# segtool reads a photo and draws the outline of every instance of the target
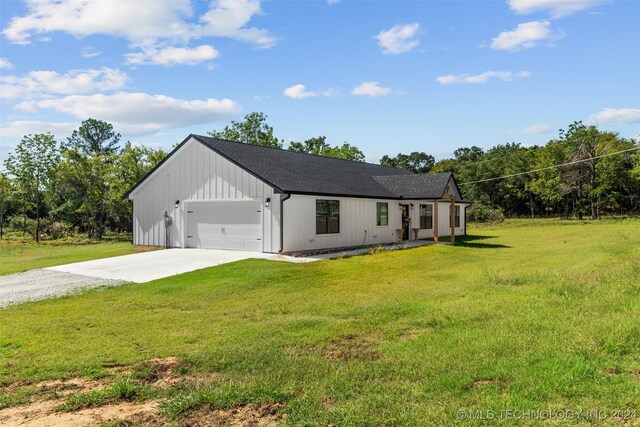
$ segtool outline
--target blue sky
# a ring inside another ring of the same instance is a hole
[[[439,158],[449,157],[457,147],[475,145],[486,147],[513,141],[528,145],[545,143],[574,120],[582,120],[630,138],[640,136],[640,25],[640,2],[589,0],[421,1],[270,1],[238,0],[190,1],[112,0],[2,1],[0,23],[0,161],[25,133],[50,131],[63,141],[84,118],[92,117],[113,123],[125,140],[167,149],[187,135],[217,129],[251,111],[266,112],[277,136],[288,142],[325,134],[332,145],[346,141],[363,149],[369,162],[397,152],[425,151]]]

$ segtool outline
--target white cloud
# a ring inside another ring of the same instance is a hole
[[[283,92],[284,95],[290,98],[294,99],[299,100],[307,98],[320,96],[329,97],[334,97],[339,95],[339,90],[336,88],[331,88],[320,91],[311,91],[307,90],[305,85],[301,84],[297,84],[287,88]]]
[[[311,97],[315,97],[318,96],[318,93],[306,90],[305,85],[301,84],[297,84],[287,88],[283,91],[284,95],[290,98],[294,99],[299,100]]]
[[[537,45],[539,41],[561,38],[561,34],[554,34],[551,30],[551,24],[547,21],[532,21],[525,23],[519,24],[514,30],[501,32],[498,36],[492,39],[491,45],[491,49],[513,51],[531,48]]]
[[[194,17],[192,2],[188,0],[162,0],[145,2],[143,6],[137,1],[88,0],[26,0],[27,13],[22,16],[14,17],[2,32],[10,42],[20,44],[29,44],[33,35],[63,32],[79,37],[99,34],[126,38],[134,48],[161,48],[177,45],[183,46],[191,40],[206,37],[226,37],[254,44],[259,47],[269,47],[274,45],[277,39],[266,30],[247,26],[250,20],[256,15],[262,13],[259,0],[213,0],[209,8],[203,15]]]
[[[192,48],[167,47],[162,49],[151,48],[143,50],[139,52],[131,53],[125,55],[128,64],[151,64],[167,66],[171,66],[179,64],[188,65],[192,65],[214,59],[219,55],[218,51],[210,45],[202,45]]]
[[[519,14],[526,14],[538,11],[547,11],[552,17],[557,18],[568,15],[590,8],[606,3],[606,0],[508,0],[509,5],[511,10]]]
[[[340,3],[341,0],[327,0],[327,3],[330,5],[332,5]]]
[[[143,7],[137,2],[115,2],[108,0],[90,0],[86,1],[72,0],[26,0],[27,12],[24,16],[14,17],[3,31],[6,38],[13,43],[24,44],[29,43],[32,34],[45,34],[58,31],[67,33],[80,37],[96,34],[101,34],[125,37],[135,44],[142,44],[162,38],[182,35],[189,31],[189,25],[183,20],[192,14],[191,3],[187,0],[163,1],[147,2]]]
[[[25,121],[11,121],[0,125],[0,136],[10,138],[20,138],[28,134],[46,133],[49,132],[58,138],[61,139],[71,135],[72,131],[77,127],[77,123],[61,122]]]
[[[336,97],[340,95],[340,92],[338,88],[334,87],[332,88],[326,89],[320,92],[322,96],[329,97]]]
[[[451,74],[437,77],[435,80],[442,84],[486,84],[490,79],[495,78],[505,81],[513,80],[515,78],[529,77],[532,74],[527,70],[514,73],[510,71],[486,71],[480,74],[474,75],[467,74],[455,75]]]
[[[12,69],[13,67],[13,65],[5,58],[0,58],[0,69]]]
[[[521,132],[525,134],[535,135],[539,135],[548,133],[556,129],[553,125],[546,123],[538,123],[540,124],[535,124],[524,127]]]
[[[25,102],[19,104],[18,108],[27,111],[32,111],[43,109],[69,114],[79,119],[85,119],[91,117],[110,122],[122,133],[131,136],[151,134],[163,129],[189,126],[197,124],[211,123],[222,120],[228,120],[237,116],[241,109],[235,101],[228,99],[184,100],[162,95],[154,95],[143,93],[118,92],[110,95],[103,94],[66,96],[62,98]]]
[[[276,43],[276,38],[266,30],[246,26],[254,15],[262,14],[259,0],[216,0],[212,4],[208,12],[199,18],[202,25],[196,27],[194,31],[194,36],[200,36],[227,37],[255,44],[259,47],[264,48],[273,47]]]
[[[386,31],[382,31],[375,37],[384,54],[399,54],[407,52],[415,48],[419,43],[416,37],[419,27],[419,23],[410,23],[412,24],[401,25],[397,25]]]
[[[81,52],[81,56],[85,58],[93,58],[98,56],[102,53],[92,48],[94,47],[84,47]]]
[[[108,91],[120,89],[124,87],[128,78],[126,74],[119,70],[108,68],[97,69],[75,70],[62,74],[52,71],[34,71],[22,76],[0,76],[0,99],[20,99],[39,98],[57,95],[81,94],[102,91]]]
[[[354,88],[351,93],[354,95],[366,96],[375,97],[384,96],[392,93],[392,89],[387,87],[382,87],[379,82],[375,81],[368,81],[362,83]]]
[[[636,108],[604,108],[603,110],[590,116],[589,121],[592,123],[600,123],[629,124],[640,123],[640,109]]]

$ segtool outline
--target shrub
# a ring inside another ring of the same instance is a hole
[[[489,223],[500,222],[504,221],[505,217],[504,214],[500,208],[486,205],[482,204],[473,204],[467,211],[467,220],[470,222]]]
[[[34,219],[28,218],[25,219],[23,216],[17,215],[9,218],[9,228],[13,230],[17,231],[33,236],[34,231],[36,226],[36,222]]]

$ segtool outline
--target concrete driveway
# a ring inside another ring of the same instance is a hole
[[[312,262],[317,260],[357,255],[368,253],[369,249],[364,248],[308,257],[296,257],[256,252],[198,249],[168,249],[89,261],[33,270],[22,273],[0,276],[0,307],[30,301],[65,295],[80,290],[98,287],[115,286],[128,282],[142,283],[200,269],[251,258],[298,263]],[[405,249],[430,244],[429,242],[406,242],[384,247],[385,250]]]
[[[312,258],[298,258],[274,254],[254,252],[204,249],[167,249],[82,262],[46,268],[46,270],[68,273],[102,279],[141,283],[167,277],[200,269],[252,258],[291,262],[305,262],[316,261]]]
[[[255,258],[291,262],[312,262],[315,258],[300,258],[255,252],[195,249],[169,249],[95,260],[27,271],[26,272],[0,276],[0,307],[24,302],[56,297],[87,289],[108,286],[115,286],[128,282],[142,283],[195,270],[251,258]]]

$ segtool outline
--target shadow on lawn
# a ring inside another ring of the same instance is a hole
[[[491,236],[483,235],[479,236],[473,235],[469,235],[465,236],[456,237],[456,246],[460,246],[472,248],[491,248],[495,249],[500,248],[511,248],[511,246],[501,244],[487,243],[476,242],[476,241],[494,238],[496,236]]]

